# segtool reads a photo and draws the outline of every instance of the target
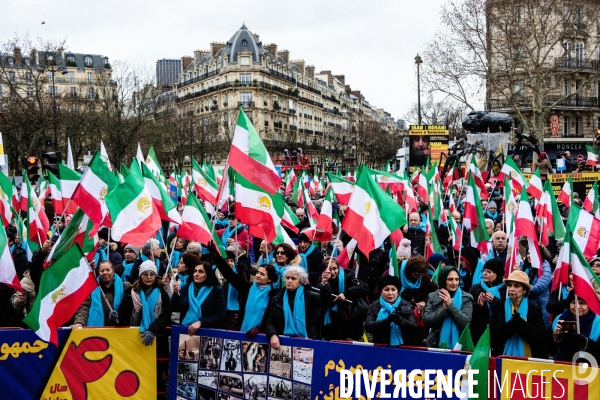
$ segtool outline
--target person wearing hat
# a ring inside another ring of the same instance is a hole
[[[515,269],[504,281],[507,289],[507,298],[503,301],[497,302],[490,318],[490,327],[492,350],[492,356],[506,355],[511,356],[544,358],[548,355],[544,333],[545,329],[541,308],[529,301],[528,296],[532,286],[529,282],[529,278],[525,272]]]
[[[576,298],[572,290],[566,298],[568,305],[562,313],[555,318],[552,326],[554,341],[559,347],[554,359],[558,361],[573,362],[575,354],[581,351],[587,352],[594,356],[596,360],[600,359],[600,316],[591,311],[586,301],[580,297]],[[572,323],[579,324],[579,333],[572,327],[577,326]]]
[[[486,329],[491,314],[496,303],[506,298],[506,288],[503,281],[505,270],[503,261],[496,258],[492,258],[487,260],[483,267],[483,277],[480,283],[472,285],[469,291],[474,300],[472,321],[470,327],[473,342],[475,345]]]
[[[322,272],[321,267],[323,260],[323,254],[313,245],[311,240],[303,230],[298,236],[298,252],[301,258],[301,266],[306,270],[309,275],[309,282],[317,282]]]
[[[275,289],[278,289],[284,286],[283,276],[286,268],[290,266],[300,266],[302,262],[302,259],[290,245],[286,243],[278,244],[275,250],[275,262],[274,267],[277,274],[278,278],[273,284]]]
[[[463,245],[462,249],[458,251],[452,248],[449,254],[453,257],[450,261],[451,264],[456,264],[460,263],[460,284],[463,291],[468,292],[473,284],[480,283],[482,276],[484,262],[481,259],[481,254],[479,250],[469,245]],[[457,260],[460,254],[460,260]]]
[[[180,238],[176,237],[175,239],[175,243],[171,254],[170,261],[171,268],[176,268],[182,255],[185,253],[188,242],[187,240]]]
[[[400,291],[402,287],[401,280],[397,277],[388,275],[384,275],[378,281],[377,285],[381,291],[381,295],[378,300],[371,303],[368,310],[366,320],[364,326],[365,330],[373,335],[373,342],[377,344],[382,344],[394,346],[403,345],[418,345],[417,325],[414,313],[414,306],[400,296]]]
[[[427,338],[427,347],[449,349],[453,349],[457,342],[463,330],[471,321],[472,315],[473,299],[471,295],[465,291],[461,290],[460,283],[460,275],[458,269],[453,266],[446,266],[440,270],[438,280],[440,288],[436,291],[429,294],[427,304],[423,313],[423,320],[427,328],[430,328],[430,332]]]
[[[272,284],[278,280],[277,272],[271,264],[265,263],[258,266],[256,270],[254,282],[249,282],[235,271],[235,256],[231,251],[227,251],[227,256],[224,260],[218,253],[214,255],[215,265],[227,282],[224,288],[227,293],[225,297],[227,300],[227,314],[230,313],[230,295],[235,292],[238,304],[237,311],[237,317],[231,330],[241,331],[246,333],[249,338],[253,338],[258,332],[265,333],[266,329],[265,325],[267,308],[269,302],[278,292]]]
[[[142,262],[141,258],[139,257],[140,253],[139,247],[135,246],[131,244],[126,244],[123,249],[123,254],[124,260],[122,264],[123,269],[121,277],[124,281],[130,281],[130,276],[135,265],[139,271],[139,266]]]
[[[158,240],[150,238],[141,246],[140,251],[140,258],[142,262],[151,261],[155,264],[159,278],[165,275],[167,268],[165,264],[160,260],[161,251]],[[129,277],[129,281],[133,283],[139,278],[140,274],[140,269],[141,263],[136,262],[133,266]]]
[[[215,220],[215,224],[214,222],[215,228],[216,230],[226,229],[229,225],[228,215],[228,211],[225,211],[221,210],[216,213],[217,218]]]
[[[448,258],[442,254],[438,253],[434,253],[428,258],[429,270],[428,269],[429,274],[433,276],[439,264],[440,268],[441,268],[445,267],[448,262]]]
[[[541,152],[536,162],[534,163],[533,163],[531,171],[535,172],[538,167],[539,169],[539,173],[544,174],[553,173],[553,169],[551,164],[548,158],[547,157],[547,153],[545,152]]]
[[[188,326],[188,335],[195,335],[200,327],[207,328],[222,329],[226,314],[226,304],[222,289],[219,285],[214,271],[212,267],[209,263],[202,261],[197,261],[198,263],[193,268],[187,279],[187,285],[173,294],[172,301],[173,310],[180,312],[181,325]]]
[[[492,227],[501,222],[503,218],[503,214],[502,213],[498,211],[498,207],[496,202],[492,200],[488,202],[487,208],[484,213],[484,217],[485,219],[489,219],[493,221],[493,225]]]
[[[246,228],[239,221],[236,217],[235,212],[230,212],[228,215],[229,224],[227,228],[216,231],[220,237],[225,247],[234,242],[238,242],[244,251],[248,252],[252,244],[252,240]]]

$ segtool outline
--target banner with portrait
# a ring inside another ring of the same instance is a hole
[[[424,166],[429,159],[429,167],[435,162],[440,162],[442,152],[448,154],[449,129],[447,125],[409,125],[409,163],[410,167],[417,167]]]

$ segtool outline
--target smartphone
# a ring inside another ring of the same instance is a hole
[[[576,331],[577,327],[576,326],[576,321],[564,321],[561,323],[562,331],[568,332],[572,332]]]

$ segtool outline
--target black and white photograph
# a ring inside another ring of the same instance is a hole
[[[187,399],[196,399],[196,389],[197,387],[195,382],[177,382],[177,386],[176,391],[177,395],[181,396]]]
[[[240,398],[230,395],[226,393],[223,393],[219,392],[218,395],[218,400],[241,400]]]
[[[293,380],[308,384],[311,384],[313,363],[314,349],[309,348],[297,347],[293,347]]]
[[[269,344],[265,344],[248,342],[242,341],[242,363],[244,372],[252,372],[265,373],[267,372]]]
[[[200,344],[200,336],[190,336],[186,334],[180,334],[179,337],[178,356],[178,360],[183,361],[198,361],[199,352]]]
[[[231,394],[236,396],[243,397],[243,381],[242,374],[240,373],[220,372],[219,377],[219,391],[223,391]]]
[[[248,374],[244,374],[244,387],[245,399],[254,400],[266,400],[267,396],[267,375]]]
[[[220,368],[221,371],[230,371],[241,372],[242,370],[241,350],[240,345],[240,341],[228,339],[224,339],[223,346]]]
[[[293,386],[293,399],[296,400],[310,400],[311,392],[311,388],[309,385],[305,385],[294,381]]]
[[[200,368],[205,369],[218,370],[219,366],[222,344],[222,339],[213,337],[201,337],[200,356]]]
[[[191,363],[179,362],[177,368],[177,381],[195,382],[197,375],[198,367],[197,363]]]
[[[291,362],[292,364],[291,346],[280,346],[280,349],[278,350],[271,349],[269,374],[278,376],[284,378],[291,379]]]
[[[198,397],[197,395],[197,400],[216,400],[217,395],[215,390],[213,390],[206,388],[202,387],[198,387],[197,391]]]
[[[211,370],[203,371],[202,370],[198,372],[198,384],[209,388],[216,389],[218,384],[218,372],[216,371],[209,371]]]
[[[269,399],[292,400],[292,382],[290,381],[271,376],[269,376],[268,385],[268,393]]]

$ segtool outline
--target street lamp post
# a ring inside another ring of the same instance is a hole
[[[55,79],[55,73],[59,71],[66,75],[68,72],[65,68],[57,66],[54,53],[46,53],[46,68],[50,73],[51,71],[52,83],[53,113],[53,120],[54,142],[54,146],[55,152],[58,152],[58,141],[57,118],[56,92]]]
[[[418,94],[418,123],[420,126],[422,121],[421,114],[421,106],[420,85],[420,65],[423,62],[420,56],[418,54],[415,58],[415,63],[417,66],[417,74]]]

